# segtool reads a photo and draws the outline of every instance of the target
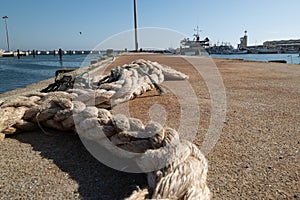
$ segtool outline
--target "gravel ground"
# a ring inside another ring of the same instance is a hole
[[[208,185],[213,194],[213,199],[300,199],[300,100],[300,66],[274,63],[248,62],[243,61],[215,59],[214,61],[222,76],[226,90],[227,104],[227,115],[224,123],[223,132],[213,150],[206,155],[209,162]],[[16,135],[5,139],[0,146],[0,199],[122,199],[127,196],[138,186],[142,188],[146,185],[145,174],[129,174],[113,170],[94,159],[84,147],[76,135],[57,133],[52,137],[39,132],[33,132]],[[111,66],[121,65],[140,57],[168,65],[190,76],[189,82],[192,86],[198,98],[201,114],[197,136],[194,142],[201,148],[203,142],[210,123],[211,108],[210,95],[204,81],[186,60],[175,56],[153,55],[131,55],[120,56]],[[175,129],[179,128],[180,107],[176,98],[170,91],[162,96],[158,96],[155,90],[131,101],[129,105],[130,114],[145,121],[149,121],[149,111],[152,105],[157,104],[163,106],[167,113],[167,125]],[[18,94],[20,90],[0,95],[2,97]],[[33,85],[35,87],[45,87],[46,82]],[[20,91],[25,91],[34,87],[30,86]]]

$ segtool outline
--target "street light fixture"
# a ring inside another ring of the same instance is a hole
[[[9,16],[3,16],[2,18],[4,19],[6,28],[6,35],[8,50],[9,53],[10,51],[9,39],[8,30],[7,21],[6,21],[8,17]]]
[[[136,4],[136,0],[134,0],[134,21],[135,35],[135,50],[138,51],[138,38],[137,23],[137,17]]]

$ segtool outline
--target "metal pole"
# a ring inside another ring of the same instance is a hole
[[[7,20],[8,16],[3,16],[2,18],[4,19],[6,27],[6,35],[8,50],[9,53],[10,51],[9,38],[8,32],[8,28],[6,18]]]
[[[138,38],[137,23],[137,17],[136,4],[136,0],[134,0],[134,21],[135,35],[135,50],[138,51]]]

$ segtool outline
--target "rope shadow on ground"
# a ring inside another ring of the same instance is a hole
[[[85,148],[80,139],[77,135],[56,134],[53,136],[49,136],[39,132],[34,132],[30,133],[25,133],[13,136],[12,138],[16,139],[21,142],[30,144],[33,148],[34,151],[40,152],[40,154],[43,158],[52,160],[59,167],[61,171],[66,172],[71,178],[77,182],[79,186],[78,191],[81,199],[123,199],[129,196],[137,187],[147,187],[146,175],[142,174],[133,174],[117,171],[104,165],[94,158]]]

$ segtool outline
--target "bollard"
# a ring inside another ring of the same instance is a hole
[[[20,51],[21,50],[17,49],[17,56],[19,60],[20,58]]]
[[[59,52],[59,58],[61,62],[62,60],[62,55],[63,53],[61,48],[60,47],[58,54]]]

